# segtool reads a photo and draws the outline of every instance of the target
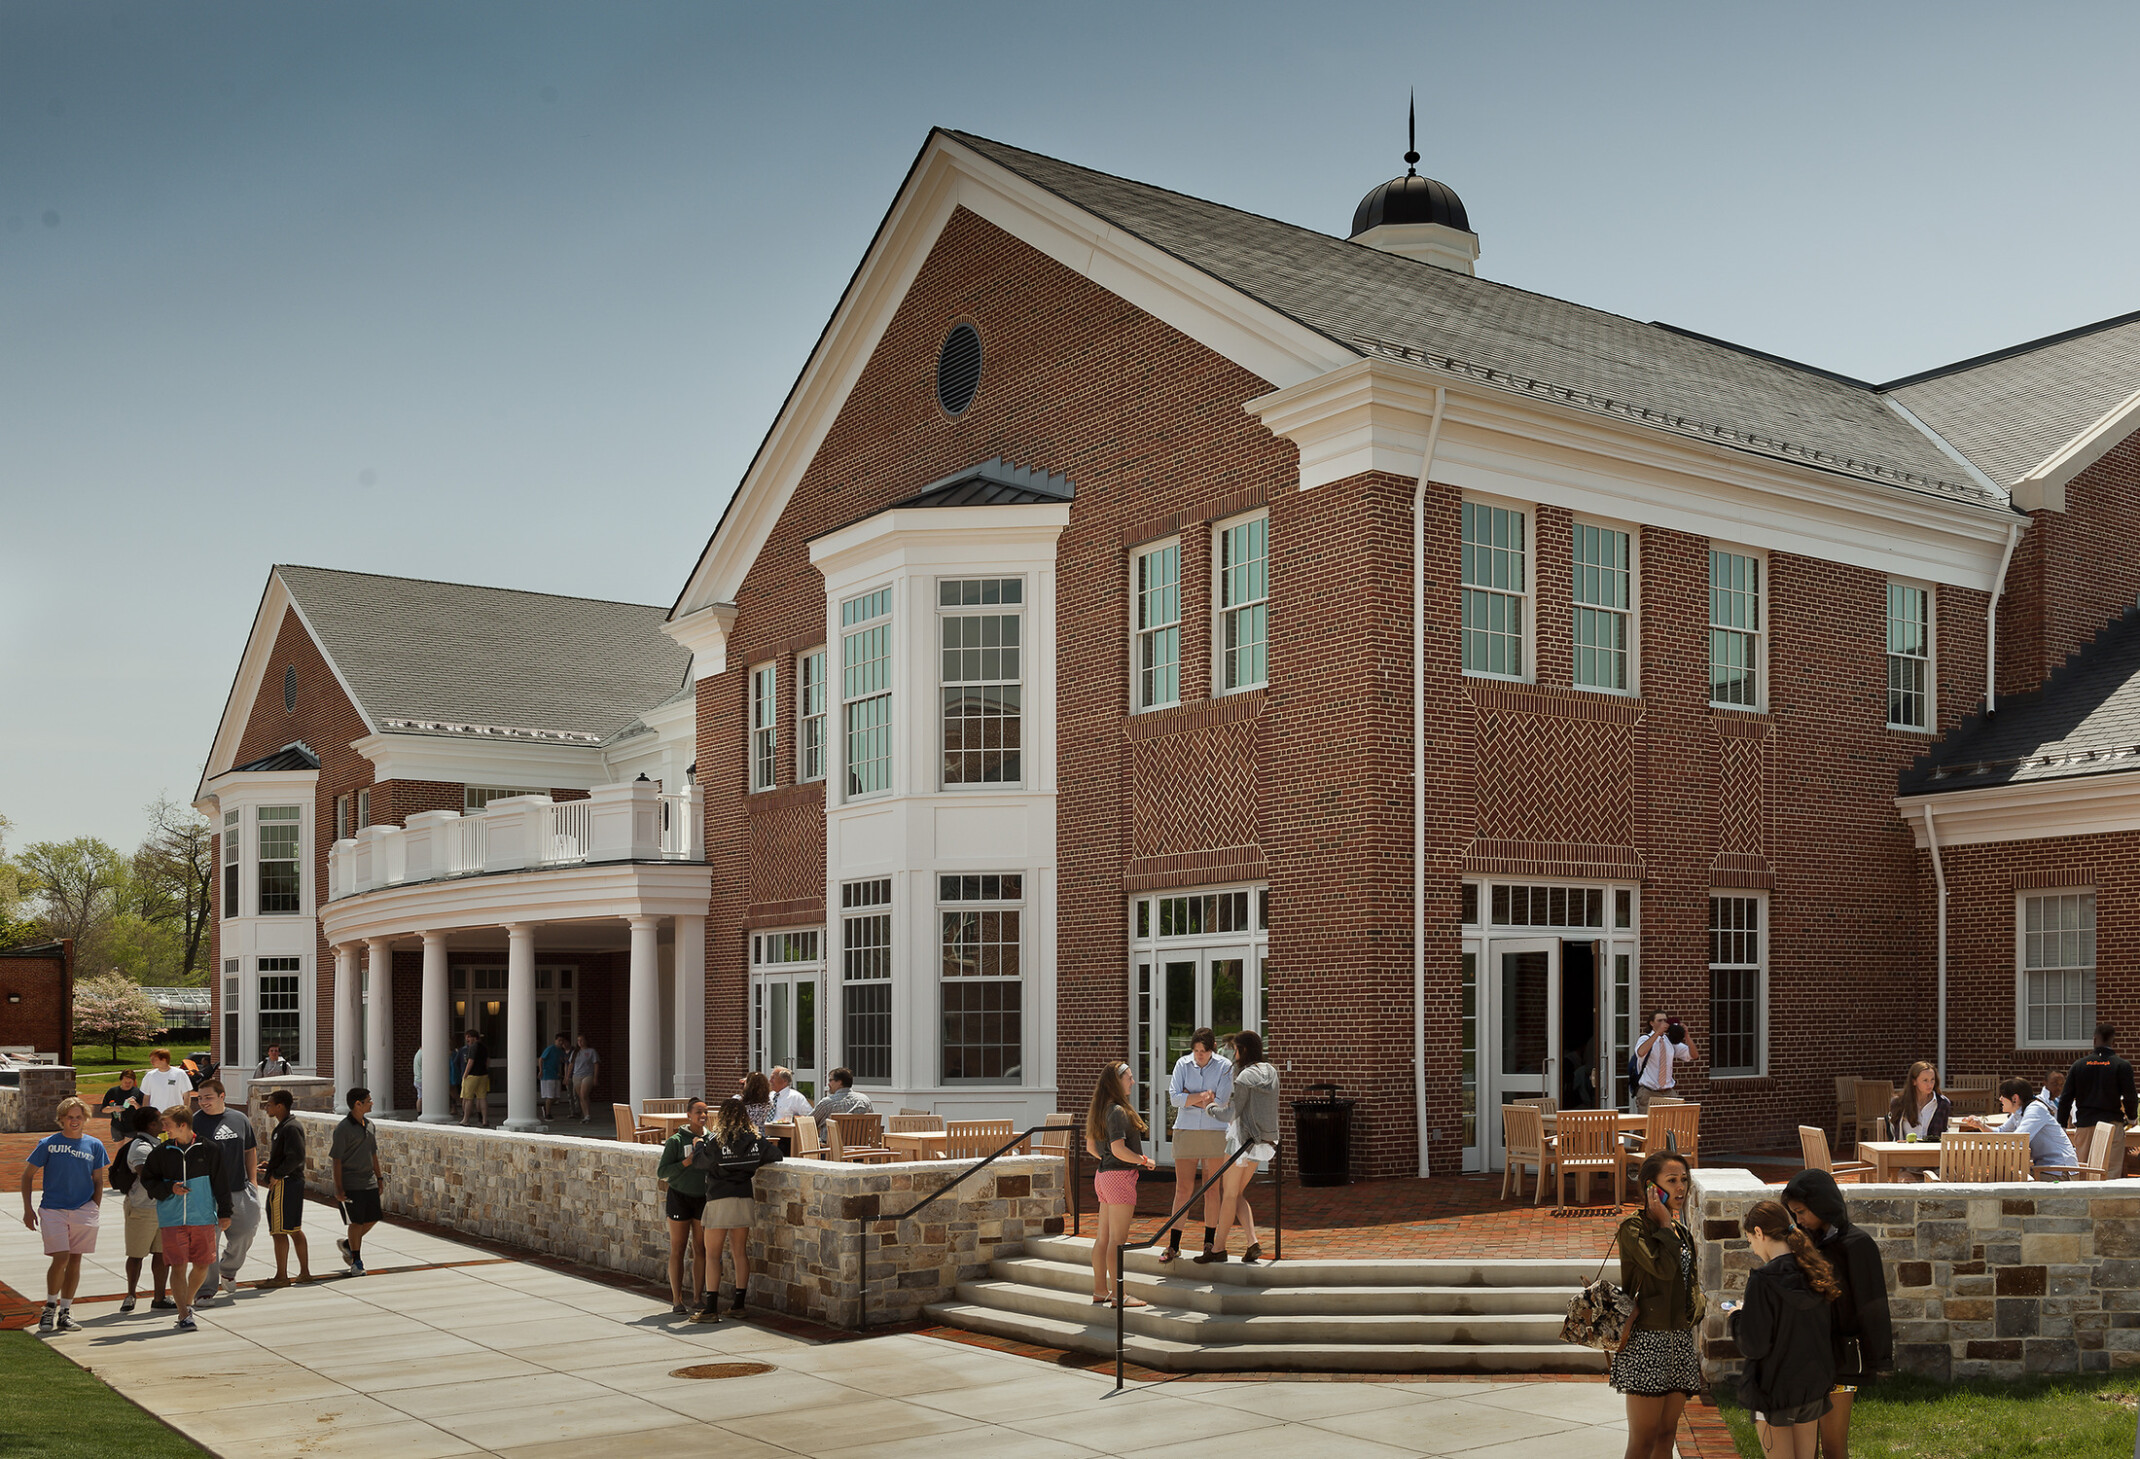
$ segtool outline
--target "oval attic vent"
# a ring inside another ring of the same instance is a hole
[[[294,666],[287,666],[283,681],[283,695],[286,712],[294,712],[297,698],[297,678]]]
[[[952,329],[940,349],[937,373],[938,400],[947,414],[958,415],[970,405],[977,392],[982,366],[982,348],[977,332],[969,325],[961,323]]]

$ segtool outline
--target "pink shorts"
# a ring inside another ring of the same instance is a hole
[[[1134,1169],[1101,1171],[1095,1177],[1095,1188],[1098,1201],[1103,1205],[1135,1205],[1139,1172]]]
[[[161,1228],[163,1254],[167,1265],[210,1264],[216,1260],[217,1227],[212,1224]]]
[[[47,1256],[94,1253],[99,1226],[99,1207],[94,1204],[74,1209],[40,1208],[38,1215],[44,1251]]]

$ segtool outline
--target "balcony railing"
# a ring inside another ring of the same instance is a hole
[[[646,780],[596,787],[585,800],[557,802],[544,795],[499,799],[473,815],[434,810],[410,816],[406,827],[365,827],[356,837],[334,842],[329,852],[328,883],[330,901],[385,887],[499,872],[625,861],[704,861],[702,792],[697,788],[664,792]]]

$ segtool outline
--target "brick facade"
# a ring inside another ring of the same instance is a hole
[[[73,940],[0,950],[0,1046],[26,1047],[37,1052],[56,1055],[59,1065],[73,1064]]]

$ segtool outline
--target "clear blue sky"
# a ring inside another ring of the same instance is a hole
[[[270,563],[290,561],[653,602],[671,602],[931,124],[948,125],[1340,234],[1361,192],[1399,170],[1406,88],[1420,88],[1422,168],[1465,198],[1488,276],[1879,380],[2140,306],[2134,163],[2140,10],[2109,6],[1178,5],[168,4],[0,3],[0,811],[17,823],[10,843],[91,832],[130,848],[149,799],[191,794]]]

